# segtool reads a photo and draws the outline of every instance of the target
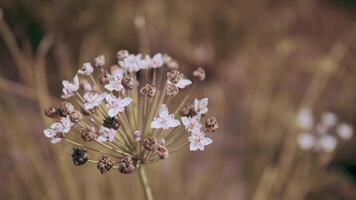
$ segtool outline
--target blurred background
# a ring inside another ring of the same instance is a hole
[[[214,143],[203,152],[188,153],[188,148],[173,155],[165,162],[159,162],[148,167],[149,177],[156,199],[168,200],[183,199],[195,200],[236,199],[273,199],[348,200],[356,199],[356,144],[355,138],[339,144],[333,153],[317,155],[299,150],[296,141],[298,131],[295,125],[295,117],[299,108],[307,106],[317,114],[327,110],[334,112],[340,120],[356,126],[356,0],[298,0],[294,1],[266,0],[245,1],[241,0],[200,0],[190,1],[138,0],[132,1],[110,0],[103,1],[87,0],[1,0],[0,36],[0,199],[89,199],[144,199],[137,174],[123,175],[113,170],[109,174],[101,175],[94,166],[75,167],[70,159],[71,147],[65,144],[51,145],[41,132],[49,123],[43,114],[43,109],[58,101],[61,93],[61,79],[71,79],[80,64],[103,53],[113,63],[117,50],[126,49],[134,53],[144,51],[152,54],[158,52],[167,53],[177,60],[182,71],[189,72],[200,66],[206,68],[208,76],[195,95],[210,98],[209,108],[219,120],[220,129],[214,137]]]

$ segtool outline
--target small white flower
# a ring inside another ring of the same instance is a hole
[[[45,129],[43,132],[46,137],[51,139],[51,143],[57,143],[61,141],[64,138],[64,134],[69,132],[72,125],[72,122],[71,122],[69,117],[68,116],[65,118],[61,118],[61,122],[59,123],[53,123],[50,127],[50,128]]]
[[[114,141],[116,135],[116,131],[115,130],[110,128],[110,129],[103,126],[101,126],[99,130],[100,135],[98,136],[97,141],[102,142],[109,142],[107,141],[111,142]]]
[[[84,63],[81,69],[78,70],[78,73],[82,75],[86,75],[88,76],[92,74],[94,70],[91,64],[89,63]]]
[[[151,60],[151,63],[150,67],[153,68],[159,68],[163,66],[163,58],[161,54],[160,53],[156,53],[158,54],[155,54]]]
[[[296,122],[298,127],[304,130],[308,130],[312,129],[314,122],[311,110],[307,108],[301,108],[297,115]]]
[[[187,131],[190,131],[188,132],[195,130],[195,129],[200,130],[202,126],[200,123],[200,120],[201,116],[199,115],[197,115],[193,117],[181,117],[181,120]]]
[[[111,76],[116,76],[120,78],[122,78],[124,75],[124,70],[117,65],[114,65],[110,66],[110,72]]]
[[[199,150],[204,151],[205,146],[206,146],[212,143],[214,141],[211,139],[204,136],[206,135],[202,132],[196,134],[192,134],[188,139],[190,142],[190,151],[194,151]]]
[[[141,59],[140,64],[140,69],[149,69],[152,65],[152,60],[150,56],[148,55],[146,55],[145,58]]]
[[[321,119],[321,123],[325,125],[325,126],[329,128],[335,126],[337,122],[337,116],[334,114],[330,112],[326,112],[322,114]]]
[[[92,91],[84,94],[85,103],[84,104],[84,108],[87,110],[93,109],[95,107],[99,106],[107,94],[106,93],[102,93],[100,94]]]
[[[341,123],[337,128],[337,132],[340,138],[345,139],[350,139],[352,137],[353,133],[353,128],[349,125],[345,123]]]
[[[176,83],[172,83],[172,82],[168,80],[167,82],[168,84],[172,84],[179,88],[179,89],[183,89],[189,85],[193,84],[192,83],[192,81],[188,79],[184,79],[184,78],[180,80]]]
[[[133,101],[132,98],[128,97],[124,98],[116,97],[110,94],[109,93],[106,97],[106,101],[109,103],[105,105],[108,109],[108,114],[111,118],[112,117],[116,116],[119,112],[123,112],[126,106],[127,106]]]
[[[96,57],[94,61],[95,62],[95,66],[100,67],[104,66],[105,64],[105,59],[104,55],[99,55],[101,56]]]
[[[336,148],[337,144],[337,140],[334,136],[328,135],[325,135],[321,136],[318,140],[318,145],[317,143],[318,148],[319,148],[323,151],[329,153],[333,151]]]
[[[174,115],[169,113],[167,106],[164,104],[160,105],[159,116],[154,118],[154,119],[151,123],[151,128],[160,129],[160,128],[165,129],[173,128],[179,126],[180,124],[179,120],[174,119]]]
[[[297,139],[297,140],[299,147],[303,150],[307,150],[305,151],[312,149],[314,147],[315,143],[315,139],[310,133],[304,132],[300,134],[299,135]]]
[[[124,88],[121,83],[122,78],[123,77],[118,74],[114,75],[116,76],[111,75],[109,79],[109,83],[104,86],[107,90],[112,91],[122,91]]]
[[[200,114],[204,114],[208,112],[208,98],[204,98],[200,100],[196,99],[194,101],[194,108],[196,113]]]
[[[141,54],[136,55],[130,54],[130,55],[126,57],[121,61],[119,61],[119,65],[123,68],[129,71],[130,72],[136,72],[140,70],[141,60]]]
[[[70,82],[66,80],[62,81],[63,87],[63,95],[61,97],[66,99],[70,97],[75,95],[75,94],[79,89],[79,80],[77,75],[76,75],[73,80],[74,81]]]

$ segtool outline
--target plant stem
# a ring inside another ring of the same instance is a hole
[[[140,165],[139,168],[139,175],[142,186],[144,191],[145,197],[146,200],[153,200],[153,197],[152,192],[149,186],[146,173],[143,165]]]

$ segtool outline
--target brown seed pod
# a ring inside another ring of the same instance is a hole
[[[119,173],[120,172],[126,174],[134,172],[136,169],[135,163],[133,159],[132,158],[132,157],[127,156],[125,157],[119,161],[118,166]]]
[[[142,144],[145,149],[149,151],[154,151],[158,148],[159,144],[159,143],[156,138],[150,137],[145,139],[144,139]]]
[[[102,156],[102,158],[98,161],[97,165],[97,169],[99,170],[101,174],[103,174],[109,171],[115,164],[116,163],[107,156]]]
[[[151,97],[155,96],[156,92],[156,89],[154,85],[147,84],[143,87],[142,87],[140,91],[141,91],[141,93],[149,97]]]

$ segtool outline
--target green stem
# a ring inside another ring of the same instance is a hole
[[[152,192],[149,186],[146,173],[143,165],[140,165],[139,168],[139,175],[142,186],[144,191],[145,197],[146,200],[153,200],[153,197]]]

